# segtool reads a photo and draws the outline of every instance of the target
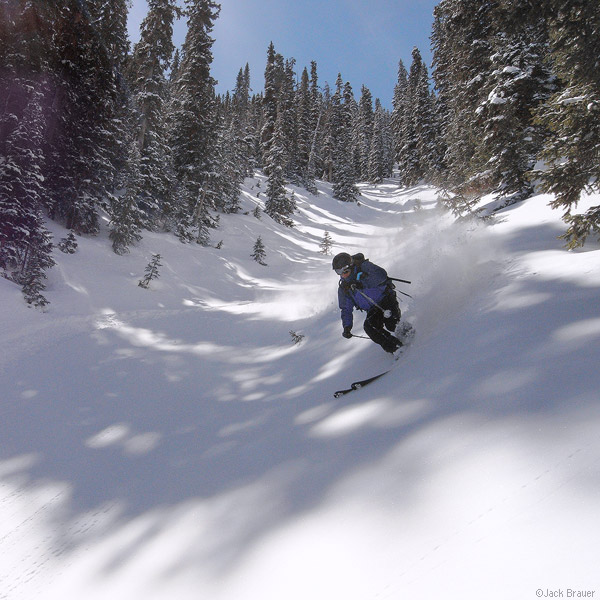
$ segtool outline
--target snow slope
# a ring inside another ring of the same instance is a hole
[[[526,599],[571,591],[600,594],[597,560],[600,486],[599,386],[600,342],[600,247],[591,241],[582,251],[566,252],[557,238],[565,227],[542,195],[498,213],[493,221],[457,223],[436,208],[434,189],[401,190],[392,180],[378,186],[363,186],[360,205],[337,203],[324,183],[317,198],[295,188],[299,208],[294,230],[251,216],[264,197],[265,179],[258,175],[245,183],[242,215],[223,216],[214,237],[221,249],[185,246],[168,234],[149,233],[125,258],[113,255],[105,235],[79,240],[79,251],[71,256],[57,252],[46,295],[51,302],[46,313],[27,308],[15,286],[0,278],[0,343],[0,599],[122,600],[205,599],[215,600]],[[362,251],[394,276],[413,281],[401,303],[405,319],[415,324],[418,336],[391,373],[360,391],[334,400],[333,391],[391,366],[391,359],[369,340],[342,339],[331,260],[317,251],[326,230],[336,242],[335,251]],[[145,290],[136,285],[154,252],[162,255],[160,277]],[[258,235],[266,245],[266,267],[249,258]],[[67,233],[51,223],[57,241]],[[294,345],[290,330],[305,336]]]

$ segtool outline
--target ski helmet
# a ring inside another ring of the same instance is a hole
[[[347,267],[350,267],[352,263],[352,257],[347,253],[343,252],[336,255],[333,259],[332,264],[332,268],[337,272],[342,270]]]

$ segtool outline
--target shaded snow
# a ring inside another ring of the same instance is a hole
[[[565,229],[558,213],[547,208],[549,197],[539,196],[498,213],[493,224],[457,223],[436,208],[434,189],[401,190],[392,180],[378,186],[363,186],[359,205],[335,202],[324,183],[317,198],[295,188],[298,210],[294,230],[251,216],[264,197],[264,177],[246,181],[242,215],[221,217],[222,227],[213,234],[223,249],[185,246],[168,234],[148,233],[128,257],[114,256],[105,235],[81,239],[76,255],[54,254],[58,264],[49,274],[47,314],[25,307],[19,290],[0,278],[2,304],[0,378],[2,417],[0,424],[0,599],[209,599],[214,600],[327,599],[478,599],[534,598],[538,589],[600,590],[596,566],[600,461],[598,386],[600,357],[600,266],[598,244],[567,253],[557,238]],[[417,338],[389,375],[348,396],[334,400],[333,391],[392,366],[389,357],[366,339],[343,340],[330,259],[317,251],[326,230],[336,243],[334,251],[362,251],[394,276],[413,281],[401,303],[405,319],[416,325]],[[146,291],[136,285],[153,254],[161,253],[160,277]],[[249,257],[259,234],[266,246],[266,268]],[[67,232],[51,223],[57,241]],[[296,346],[290,330],[305,336]]]

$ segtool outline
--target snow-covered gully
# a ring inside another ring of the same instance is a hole
[[[600,384],[600,248],[592,243],[568,253],[557,238],[565,227],[541,195],[497,213],[492,221],[458,223],[436,207],[435,189],[401,189],[392,179],[379,186],[362,186],[359,204],[337,203],[324,183],[317,197],[294,187],[298,205],[294,229],[252,215],[265,179],[259,174],[244,185],[242,214],[221,217],[221,228],[212,233],[219,248],[188,247],[169,234],[148,233],[127,257],[112,254],[106,235],[80,240],[75,255],[56,253],[57,266],[49,272],[47,313],[27,309],[17,288],[1,278],[0,365],[0,598],[7,600],[198,600],[344,600],[395,599],[527,600],[562,591],[564,597],[600,597],[597,563],[600,477]],[[336,300],[337,279],[318,245],[328,231],[337,251],[362,252],[397,277],[413,281],[400,306],[418,334],[390,375],[337,400],[332,391],[388,368],[391,359],[369,340],[343,339]],[[136,285],[153,254],[161,254],[160,276],[146,290]],[[258,235],[264,243],[266,267],[250,258]],[[57,240],[66,234],[58,225],[49,223]],[[296,345],[289,332],[304,336]]]

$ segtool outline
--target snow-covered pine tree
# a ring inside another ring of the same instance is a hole
[[[538,6],[527,0],[515,0],[510,3],[500,3],[493,9],[495,30],[490,38],[490,72],[486,75],[480,103],[476,111],[476,125],[479,132],[473,166],[477,174],[471,181],[471,185],[480,190],[479,194],[495,192],[513,202],[527,197],[533,193],[533,186],[528,176],[536,161],[542,143],[540,127],[534,126],[531,112],[555,90],[549,64],[546,60],[548,45],[547,26]]]
[[[332,98],[332,109],[330,129],[333,157],[333,196],[340,201],[354,202],[359,194],[355,178],[352,161],[352,136],[353,116],[355,105],[351,87],[349,83],[344,84],[339,73],[336,82],[336,91]]]
[[[455,191],[459,185],[465,184],[473,173],[472,160],[479,135],[475,130],[474,114],[482,98],[482,89],[487,75],[490,71],[491,44],[490,39],[493,29],[493,16],[491,10],[495,3],[476,0],[443,0],[434,8],[434,21],[431,39],[433,51],[433,75],[440,106],[445,110],[442,134],[446,145],[445,162],[445,186]],[[463,196],[464,202],[468,204],[468,198]]]
[[[442,97],[438,95],[432,89],[432,103],[434,107],[433,122],[433,128],[435,132],[435,137],[432,146],[432,166],[429,179],[431,184],[443,189],[447,186],[446,173],[448,169],[445,160],[447,150],[447,146],[444,134],[445,130],[445,123],[448,117],[448,113],[447,108]]]
[[[408,73],[402,60],[399,60],[397,82],[394,89],[393,102],[392,100],[393,108],[391,122],[393,140],[394,158],[394,162],[399,162],[401,159],[401,153],[405,143],[403,138],[404,130],[404,124],[407,117],[408,93]]]
[[[138,116],[136,131],[136,139],[140,154],[139,173],[141,177],[138,203],[143,215],[144,227],[152,228],[157,224],[167,228],[173,212],[170,198],[174,179],[171,152],[167,142],[166,123],[168,85],[165,74],[170,65],[174,49],[172,41],[174,17],[179,14],[174,0],[150,0],[148,13],[141,26],[139,42],[135,46],[127,71]]]
[[[162,266],[160,253],[152,254],[152,259],[148,264],[145,269],[145,274],[143,278],[138,282],[138,286],[143,288],[148,289],[150,282],[155,279],[159,278],[159,272],[158,268]]]
[[[47,302],[40,292],[44,289],[45,270],[53,265],[51,237],[45,226],[42,211],[42,200],[44,196],[44,156],[46,137],[48,133],[47,108],[51,100],[52,88],[48,71],[47,41],[40,31],[30,26],[52,17],[42,9],[25,2],[15,7],[10,19],[0,19],[0,38],[4,42],[0,47],[0,87],[5,93],[0,121],[0,274],[22,285],[27,301],[41,307]]]
[[[251,255],[252,258],[261,265],[266,266],[265,260],[266,256],[266,252],[264,244],[262,240],[261,236],[259,236],[254,244],[253,251]]]
[[[223,122],[220,133],[219,151],[221,196],[220,202],[217,207],[226,213],[237,213],[240,208],[240,190],[245,174],[244,163],[246,158],[244,154],[244,146],[240,134],[240,130],[235,119],[232,119],[228,126]]]
[[[129,145],[130,151],[127,163],[127,172],[124,178],[124,193],[112,203],[111,208],[110,232],[109,237],[112,243],[113,251],[117,254],[121,255],[129,252],[129,246],[142,238],[141,231],[143,218],[138,206],[138,199],[140,195],[142,180],[140,173],[140,151],[136,140],[132,139]]]
[[[395,163],[394,146],[394,141],[392,127],[392,115],[390,111],[384,108],[382,112],[383,122],[383,138],[384,154],[385,176],[388,177],[392,177]]]
[[[314,172],[309,171],[309,165],[314,134],[312,126],[313,113],[308,70],[305,68],[302,73],[300,84],[296,93],[296,106],[297,114],[296,118],[297,126],[296,163],[300,182],[308,189],[313,190],[315,185],[314,182]]]
[[[386,127],[384,110],[379,99],[376,99],[376,105],[372,127],[373,127],[367,165],[367,180],[372,183],[381,183],[388,172],[386,161],[385,126]]]
[[[285,60],[284,75],[280,91],[279,106],[278,110],[282,111],[282,121],[285,151],[285,167],[284,171],[287,179],[296,183],[300,183],[302,176],[299,168],[297,155],[298,137],[295,82],[296,81],[295,66],[295,58]]]
[[[290,217],[294,212],[296,208],[296,204],[293,198],[288,198],[285,187],[284,167],[286,158],[286,154],[284,132],[284,123],[283,110],[277,114],[272,142],[267,156],[265,165],[268,172],[268,180],[266,193],[267,197],[265,204],[265,213],[278,222],[291,227],[293,223]]]
[[[124,70],[129,54],[130,45],[127,34],[127,24],[129,0],[86,0],[85,6],[89,10],[92,22],[113,66],[120,72]]]
[[[247,62],[245,68],[239,70],[232,96],[231,113],[232,133],[235,133],[235,154],[239,163],[239,169],[242,179],[251,175],[256,164],[256,158],[254,154],[254,144],[253,140],[255,133],[252,128],[251,117],[250,92],[250,70]]]
[[[188,23],[188,29],[182,52],[183,56],[173,88],[171,128],[171,144],[175,174],[178,181],[176,215],[177,224],[176,231],[182,241],[196,240],[200,244],[207,245],[209,238],[209,228],[214,226],[215,222],[209,211],[217,205],[217,149],[219,126],[216,97],[214,91],[215,81],[209,73],[213,57],[211,50],[214,39],[210,35],[221,6],[209,0],[186,0]]]
[[[54,86],[52,108],[52,125],[47,134],[47,150],[45,154],[45,202],[51,217],[63,221],[69,229],[82,233],[94,233],[99,229],[98,208],[112,193],[115,182],[115,162],[119,152],[117,148],[119,141],[114,135],[118,101],[121,97],[121,84],[92,16],[94,5],[76,0],[66,0],[61,3],[47,3],[52,12],[52,37],[48,41],[49,68]]]
[[[334,243],[329,232],[325,231],[322,239],[319,245],[319,252],[325,255],[329,255]]]
[[[553,69],[561,84],[560,89],[537,110],[536,121],[549,130],[541,156],[550,168],[534,174],[541,179],[542,189],[555,195],[552,205],[564,211],[569,228],[564,237],[571,248],[582,246],[589,234],[600,235],[600,206],[594,206],[582,214],[572,213],[583,191],[600,191],[600,4],[584,0],[572,0],[567,3],[554,0],[548,0],[543,8],[550,30],[550,47]]]
[[[26,302],[38,308],[44,308],[49,302],[42,293],[45,289],[45,285],[44,280],[47,278],[44,266],[39,261],[39,256],[34,254],[28,261],[27,269],[23,274],[21,278],[22,282],[22,291]]]
[[[114,91],[111,103],[111,112],[106,127],[99,131],[100,138],[99,143],[104,154],[107,169],[105,173],[106,197],[100,199],[100,204],[108,210],[112,210],[111,205],[122,197],[115,191],[122,187],[122,176],[126,170],[129,151],[128,143],[131,135],[133,111],[132,96],[124,76],[126,66],[129,56],[129,42],[127,32],[127,21],[129,0],[88,0],[80,4],[90,12],[90,24],[94,34],[102,48],[112,75]]]
[[[433,108],[429,87],[429,80],[427,68],[422,59],[419,49],[415,47],[412,52],[412,62],[407,81],[407,97],[401,135],[403,145],[398,152],[398,164],[401,180],[407,185],[415,185],[428,176],[431,170],[432,163],[430,155],[434,139],[433,122]]]
[[[323,96],[319,88],[318,82],[317,63],[312,60],[310,74],[310,107],[311,111],[310,122],[310,131],[312,132],[308,164],[307,167],[307,180],[308,184],[307,189],[312,193],[317,194],[317,189],[313,183],[318,173],[323,172],[322,148],[323,144],[323,133],[326,129],[325,124],[326,119],[324,101]]]
[[[372,139],[374,132],[375,116],[373,110],[373,100],[371,92],[367,87],[363,85],[361,91],[361,96],[358,107],[358,121],[356,126],[359,163],[359,177],[361,181],[371,181],[369,165],[372,148]],[[383,133],[379,130],[379,134]]]
[[[73,232],[69,232],[68,236],[61,239],[57,245],[60,251],[66,254],[72,254],[76,252],[78,247],[77,240]]]
[[[279,107],[279,96],[284,74],[283,56],[276,52],[272,41],[268,47],[267,56],[267,62],[265,70],[265,77],[264,92],[262,100],[262,113],[263,123],[260,134],[261,156],[261,161],[264,171],[268,175],[269,168],[267,158],[272,144]]]

